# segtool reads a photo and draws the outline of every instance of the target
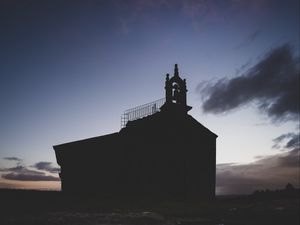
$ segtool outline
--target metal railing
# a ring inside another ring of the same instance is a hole
[[[151,115],[159,111],[160,111],[160,107],[165,103],[165,98],[162,98],[155,101],[129,109],[125,111],[124,112],[121,117],[121,128],[124,128],[129,120],[130,121],[131,121]]]

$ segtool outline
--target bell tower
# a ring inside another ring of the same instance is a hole
[[[186,113],[193,107],[187,106],[187,97],[186,95],[187,91],[186,86],[186,81],[185,79],[181,79],[179,75],[178,65],[176,64],[175,63],[174,74],[172,78],[169,77],[169,74],[166,74],[165,88],[166,98],[166,103],[160,108],[163,110],[169,110],[172,108]]]

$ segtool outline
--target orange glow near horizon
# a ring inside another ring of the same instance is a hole
[[[47,190],[60,191],[61,189],[61,182],[59,181],[14,181],[2,180],[0,183],[0,188],[17,189],[37,190]]]

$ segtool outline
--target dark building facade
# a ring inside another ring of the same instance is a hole
[[[135,111],[126,114],[127,118],[122,129],[118,132],[106,135],[54,146],[57,162],[61,168],[60,176],[62,184],[62,191],[68,193],[94,193],[101,196],[112,195],[141,196],[154,196],[170,198],[200,199],[215,198],[216,150],[216,140],[217,136],[187,113],[193,107],[187,106],[186,95],[186,81],[180,78],[177,66],[175,64],[174,75],[171,79],[167,73],[165,84],[165,90],[166,94],[164,104],[160,107],[155,103],[149,106],[139,108]]]

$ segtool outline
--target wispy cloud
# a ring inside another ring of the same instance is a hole
[[[19,162],[23,160],[17,157],[4,157],[3,159],[11,161],[18,161]]]
[[[251,33],[243,40],[234,48],[236,49],[240,49],[240,48],[249,46],[251,43],[255,41],[260,34],[262,32],[259,30],[255,30],[255,31]]]
[[[273,139],[274,144],[271,148],[284,150],[288,149],[291,149],[300,148],[300,133],[296,133],[290,132],[281,135]]]
[[[163,16],[169,13],[170,11],[175,12],[183,19],[188,19],[195,30],[200,30],[208,24],[219,22],[232,17],[232,15],[240,15],[256,13],[256,14],[261,10],[268,9],[267,5],[271,1],[267,0],[257,0],[249,1],[229,0],[224,1],[212,0],[159,0],[133,0],[129,1],[117,0],[112,0],[113,7],[117,12],[118,19],[116,20],[119,27],[119,33],[128,34],[133,29],[134,25],[137,21],[147,23],[155,21],[160,21],[165,18]],[[251,39],[255,39],[260,31],[256,31],[247,38]],[[157,12],[161,11],[160,16],[152,12]]]

